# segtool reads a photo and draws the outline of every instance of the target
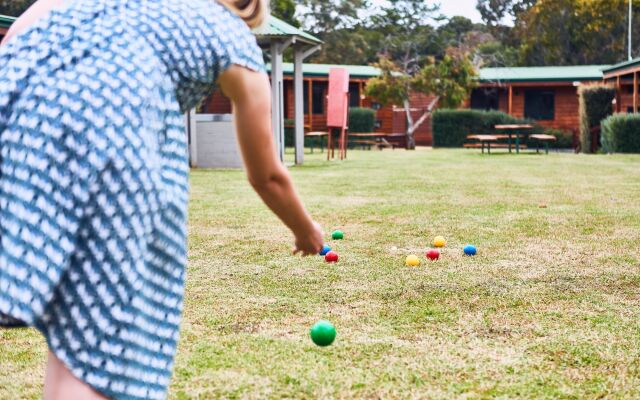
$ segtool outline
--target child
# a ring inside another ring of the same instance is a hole
[[[270,119],[270,90],[259,48],[249,28],[262,23],[268,8],[264,0],[40,0],[13,25],[0,52],[0,326],[33,326],[43,333],[50,349],[44,389],[46,399],[84,399],[109,397],[119,399],[165,399],[175,356],[183,298],[186,256],[186,224],[188,192],[188,153],[182,113],[192,108],[217,83],[233,103],[237,118],[238,138],[251,186],[295,234],[295,253],[314,255],[322,248],[322,232],[306,212],[274,150]]]

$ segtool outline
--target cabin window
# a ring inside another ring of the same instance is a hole
[[[536,120],[555,120],[555,92],[550,90],[542,90],[537,89],[533,90],[525,90],[525,118]]]
[[[359,107],[360,103],[360,86],[358,82],[353,82],[349,84],[349,102],[350,107]]]
[[[303,87],[303,103],[304,115],[309,114],[309,85],[307,81],[305,81]]]
[[[313,96],[312,103],[313,103],[312,110],[313,114],[318,115],[323,115],[325,112],[325,87],[326,85],[322,82],[313,82],[312,87],[312,98]]]
[[[472,109],[488,111],[491,110],[499,110],[499,93],[497,89],[477,89],[472,92],[471,99],[471,107]]]

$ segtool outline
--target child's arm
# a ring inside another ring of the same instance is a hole
[[[38,0],[17,19],[12,25],[7,34],[2,41],[1,45],[5,43],[11,38],[35,22],[41,17],[45,15],[54,8],[60,6],[64,3],[64,0]]]
[[[238,66],[232,66],[220,76],[219,82],[223,91],[233,102],[236,121],[238,139],[250,182],[253,187],[267,205],[293,232],[296,238],[296,251],[306,255],[318,254],[323,244],[323,235],[319,226],[314,222],[306,211],[293,186],[288,172],[277,158],[271,126],[271,96],[269,82],[267,76]]]

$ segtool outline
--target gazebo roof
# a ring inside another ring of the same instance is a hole
[[[312,45],[322,44],[322,41],[314,36],[283,21],[273,16],[269,16],[266,22],[260,27],[256,28],[253,32],[259,39],[263,38],[272,39],[276,38],[281,39],[286,39],[293,37],[305,43]]]
[[[8,28],[15,22],[16,18],[14,17],[4,15],[0,15],[0,28]]]
[[[373,66],[351,65],[318,64],[313,64],[305,63],[303,66],[303,72],[304,76],[328,77],[331,68],[345,68],[349,73],[349,77],[362,78],[371,78],[378,77],[382,74],[381,70]],[[286,75],[293,75],[294,71],[294,65],[291,63],[283,63],[283,73]],[[267,70],[271,71],[271,65],[267,63]]]

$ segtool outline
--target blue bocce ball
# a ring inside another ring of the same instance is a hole
[[[474,256],[477,254],[477,250],[475,246],[471,245],[468,245],[464,247],[464,251],[465,255],[470,256]]]
[[[324,256],[331,251],[331,248],[327,245],[325,244],[323,247],[323,248],[319,254],[320,256]]]

